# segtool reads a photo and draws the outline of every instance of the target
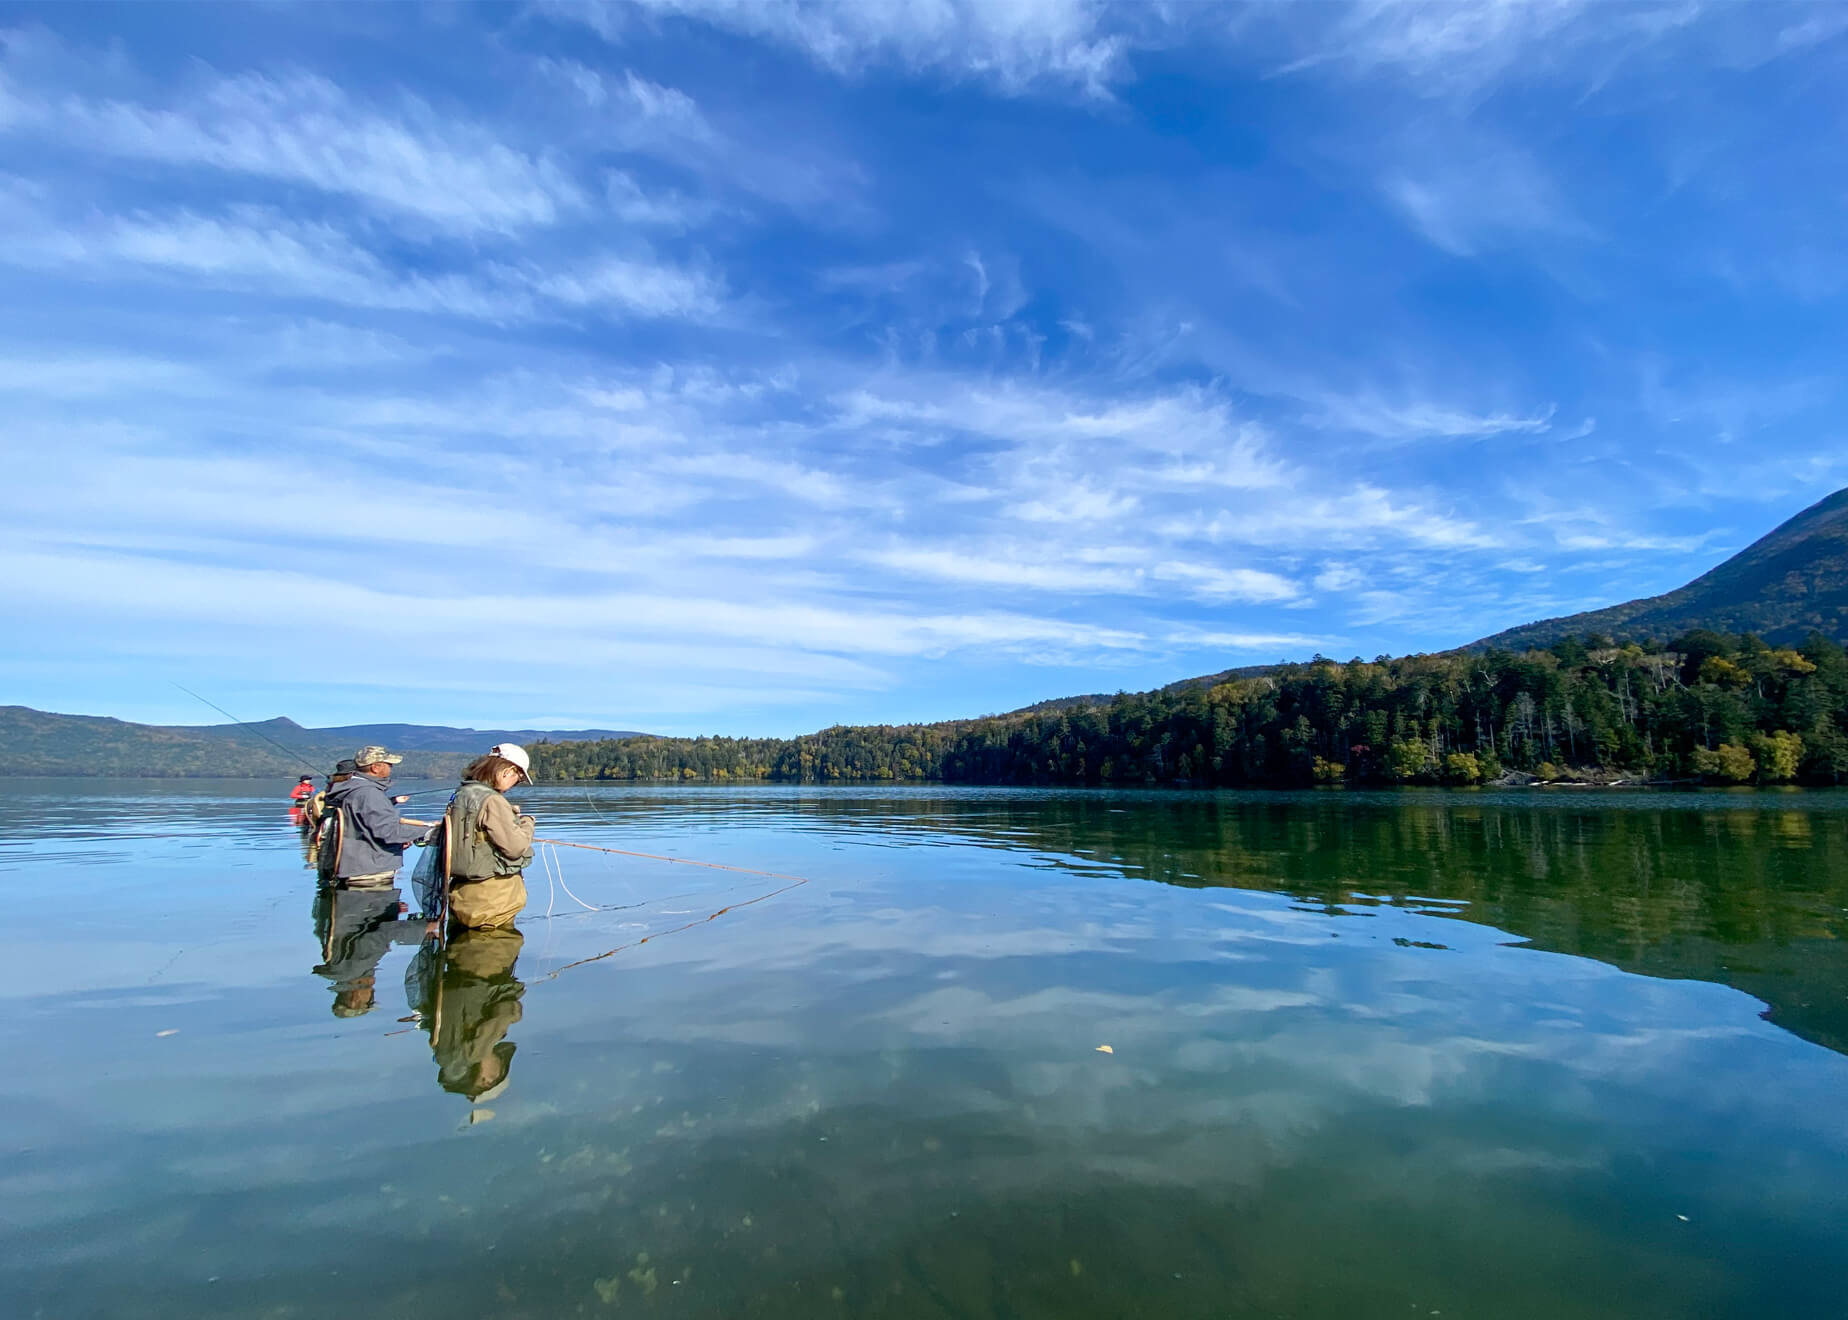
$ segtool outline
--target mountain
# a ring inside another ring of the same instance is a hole
[[[1459,647],[1459,652],[1498,649],[1514,651],[1546,647],[1564,637],[1600,633],[1619,639],[1668,641],[1698,628],[1731,635],[1750,632],[1776,644],[1800,644],[1813,630],[1848,645],[1848,488],[1812,505],[1733,557],[1676,591],[1583,613],[1526,624]],[[1178,680],[1156,690],[1168,694],[1276,673],[1288,664],[1246,666]],[[1110,694],[1090,694],[1044,700],[1008,713],[1011,717],[1052,714],[1110,703]]]
[[[326,769],[364,744],[379,743],[406,753],[405,777],[447,777],[494,742],[594,742],[644,736],[628,730],[481,730],[402,724],[357,725],[309,730],[284,717],[247,725],[149,726],[107,718],[53,714],[16,706],[0,708],[0,775],[159,776],[274,776]],[[1813,630],[1848,643],[1848,489],[1841,490],[1798,514],[1746,549],[1675,592],[1525,625],[1474,642],[1459,650],[1520,650],[1548,646],[1563,637],[1597,632],[1621,639],[1666,641],[1697,628],[1732,634],[1750,632],[1777,644],[1800,644]],[[1278,666],[1250,666],[1179,680],[1159,690],[1170,694],[1275,672]],[[1108,704],[1113,698],[1101,694],[1050,699],[1011,713],[1007,718],[1028,718]]]
[[[643,735],[636,731],[602,730],[543,731],[539,730],[480,730],[442,726],[426,726],[401,723],[326,727],[309,731],[286,719],[277,719],[262,726],[267,733],[271,724],[284,726],[327,743],[356,749],[367,744],[381,744],[399,752],[420,751],[477,754],[496,744],[508,742],[524,745],[546,741],[617,739]],[[240,725],[204,726],[227,734],[235,732]]]
[[[1798,644],[1813,630],[1840,642],[1848,642],[1848,488],[1814,504],[1711,571],[1675,591],[1583,613],[1531,623],[1481,639],[1464,649],[1521,650],[1549,646],[1563,637],[1597,633],[1620,639],[1668,640],[1698,628],[1724,633],[1755,633],[1771,643]]]
[[[48,713],[21,706],[0,707],[0,776],[245,777],[293,776],[308,771],[323,773],[364,745],[376,743],[406,754],[399,773],[408,778],[452,776],[471,758],[497,743],[584,740],[638,736],[634,732],[607,730],[548,731],[530,730],[483,730],[401,724],[355,725],[311,730],[283,717],[257,723],[196,726],[152,726],[109,718]]]

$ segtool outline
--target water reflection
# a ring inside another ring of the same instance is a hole
[[[588,913],[540,880],[521,927],[401,950],[405,914],[334,907],[316,929],[321,980],[309,975],[298,904],[309,886],[268,794],[215,801],[202,792],[73,806],[49,797],[0,799],[0,865],[19,866],[21,893],[60,892],[66,905],[23,903],[16,1012],[2,1016],[0,1310],[23,1315],[164,1317],[807,1316],[1516,1316],[1551,1320],[1836,1317],[1848,1222],[1848,1060],[1760,1021],[1745,989],[1762,977],[1777,1018],[1816,1040],[1827,1020],[1794,1018],[1840,971],[1844,799],[1774,797],[1600,798],[1596,806],[1503,795],[1228,795],[895,791],[542,791],[524,795],[558,837],[806,875],[812,882],[757,904],[750,878],[588,854],[559,858]],[[405,967],[413,1025],[327,1017],[329,983],[356,1009]]]
[[[515,927],[458,931],[445,943],[433,938],[425,941],[412,961],[405,978],[407,1001],[427,1030],[442,1089],[475,1102],[493,1099],[506,1086],[517,1045],[504,1039],[513,1025],[522,1019],[525,985],[514,972],[525,939]]]
[[[314,902],[315,931],[323,959],[313,971],[333,984],[333,1015],[345,1019],[365,1015],[377,1008],[375,983],[378,964],[393,945],[419,944],[425,935],[422,918],[406,918],[407,907],[398,889],[352,889],[319,887]]]
[[[1848,867],[1848,795],[1837,793],[1661,793],[1614,791],[1571,799],[1527,793],[1183,793],[802,789],[773,792],[553,790],[538,794],[539,807],[562,828],[642,840],[665,818],[680,836],[709,829],[698,845],[711,850],[742,823],[906,847],[940,847],[948,839],[1016,854],[1026,865],[1094,876],[1121,876],[1192,888],[1238,888],[1291,894],[1333,913],[1389,905],[1495,927],[1544,950],[1597,959],[1631,972],[1730,985],[1766,1002],[1768,1019],[1818,1044],[1848,1054]]]

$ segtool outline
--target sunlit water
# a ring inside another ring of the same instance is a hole
[[[378,914],[320,910],[276,785],[106,785],[0,784],[0,878],[9,911],[0,1106],[0,1314],[44,1317],[1051,1316],[1840,1317],[1848,1303],[1848,800],[1826,795],[1205,795],[916,790],[528,789],[545,835],[806,877],[806,883],[559,849],[560,889],[535,865],[518,934],[417,952],[418,926],[366,926]]]

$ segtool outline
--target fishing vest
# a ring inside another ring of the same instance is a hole
[[[448,808],[446,819],[448,841],[450,878],[457,880],[477,880],[520,873],[532,859],[531,850],[515,857],[504,853],[488,840],[479,823],[483,806],[490,796],[498,796],[495,789],[470,779],[461,785]]]

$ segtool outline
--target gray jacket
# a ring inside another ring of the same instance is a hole
[[[391,802],[386,782],[362,772],[332,787],[327,796],[328,810],[340,810],[343,820],[343,835],[335,879],[394,872],[400,867],[405,846],[425,836],[428,827],[407,824],[401,820],[397,806]]]

